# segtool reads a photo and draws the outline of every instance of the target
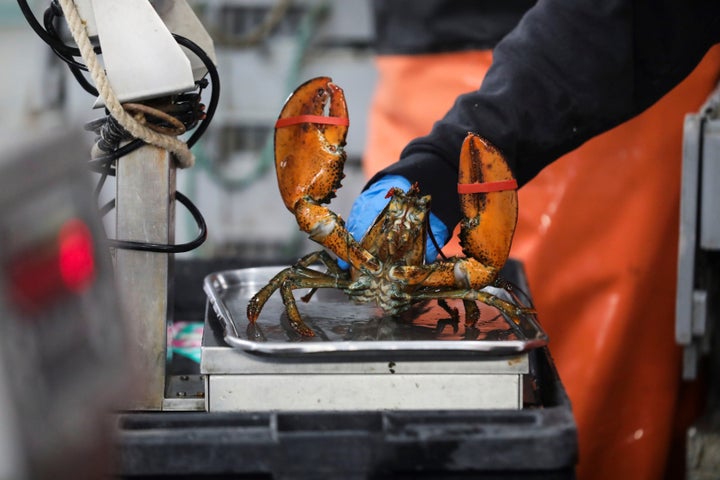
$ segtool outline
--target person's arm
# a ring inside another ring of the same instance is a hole
[[[671,1],[587,0],[542,0],[523,17],[520,23],[494,50],[494,62],[479,90],[459,97],[447,115],[435,124],[430,134],[412,141],[403,152],[399,161],[380,172],[369,183],[386,174],[401,175],[412,182],[419,181],[422,191],[433,196],[433,211],[451,230],[461,217],[455,188],[460,147],[468,131],[472,131],[486,138],[504,153],[521,185],[527,182],[552,161],[597,135],[640,113],[654,103],[689,74],[710,47],[720,39],[720,2]]]

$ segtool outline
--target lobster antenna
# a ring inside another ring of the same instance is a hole
[[[528,305],[529,307],[534,309],[534,305],[532,300],[526,292],[515,284],[503,278],[498,278],[496,281],[496,285],[506,291],[515,301],[521,305]]]
[[[426,229],[429,235],[431,241],[435,247],[438,251],[440,256],[443,260],[448,260],[447,256],[443,253],[441,247],[440,247],[432,230],[429,220],[429,214],[425,219]]]

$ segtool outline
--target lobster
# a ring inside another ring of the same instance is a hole
[[[307,301],[317,288],[339,288],[357,303],[374,302],[390,315],[399,314],[418,302],[435,299],[457,321],[460,313],[446,303],[448,299],[461,299],[465,310],[465,325],[470,328],[479,320],[478,300],[494,307],[510,320],[517,323],[521,315],[535,312],[520,302],[513,303],[482,290],[486,286],[508,287],[498,275],[508,258],[517,220],[517,183],[504,157],[490,142],[471,132],[463,142],[460,156],[458,189],[463,217],[460,230],[460,244],[464,255],[426,263],[425,254],[431,197],[420,193],[420,185],[414,184],[407,192],[395,187],[388,192],[389,201],[362,239],[356,240],[347,230],[341,217],[325,206],[341,186],[346,155],[343,149],[349,125],[347,107],[343,90],[328,77],[317,77],[298,87],[285,102],[276,124],[274,141],[276,173],[280,192],[285,206],[294,215],[301,230],[326,249],[307,254],[294,265],[282,270],[252,297],[247,307],[247,316],[251,324],[256,321],[264,305],[273,293],[279,289],[291,327],[299,334],[307,337],[316,335],[300,316],[293,290],[310,287],[310,293],[302,298]],[[343,270],[329,251],[349,264],[349,269]],[[324,265],[325,272],[311,267],[317,263]]]

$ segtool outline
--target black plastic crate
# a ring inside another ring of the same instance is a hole
[[[518,410],[393,412],[241,413],[167,412],[122,414],[119,420],[120,431],[118,442],[121,475],[128,477],[153,477],[158,476],[216,478],[225,475],[276,478],[392,478],[453,478],[467,476],[477,478],[573,478],[577,455],[576,428],[568,400],[546,349],[532,351],[529,384],[534,385],[525,408]]]

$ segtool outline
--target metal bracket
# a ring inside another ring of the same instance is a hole
[[[689,115],[685,118],[682,169],[676,310],[676,342],[683,347],[683,379],[691,380],[696,378],[701,357],[709,353],[714,319],[717,315],[714,300],[718,293],[719,275],[718,263],[720,248],[720,191],[717,187],[720,183],[720,119],[717,114],[720,109],[720,89],[716,91],[698,113]]]
[[[99,39],[103,53],[102,58],[109,82],[121,102],[137,101],[192,90],[194,86],[194,79],[189,59],[175,40],[161,18],[147,0],[124,0],[120,2],[113,0],[91,0]],[[96,107],[101,107],[102,98],[99,98]]]

